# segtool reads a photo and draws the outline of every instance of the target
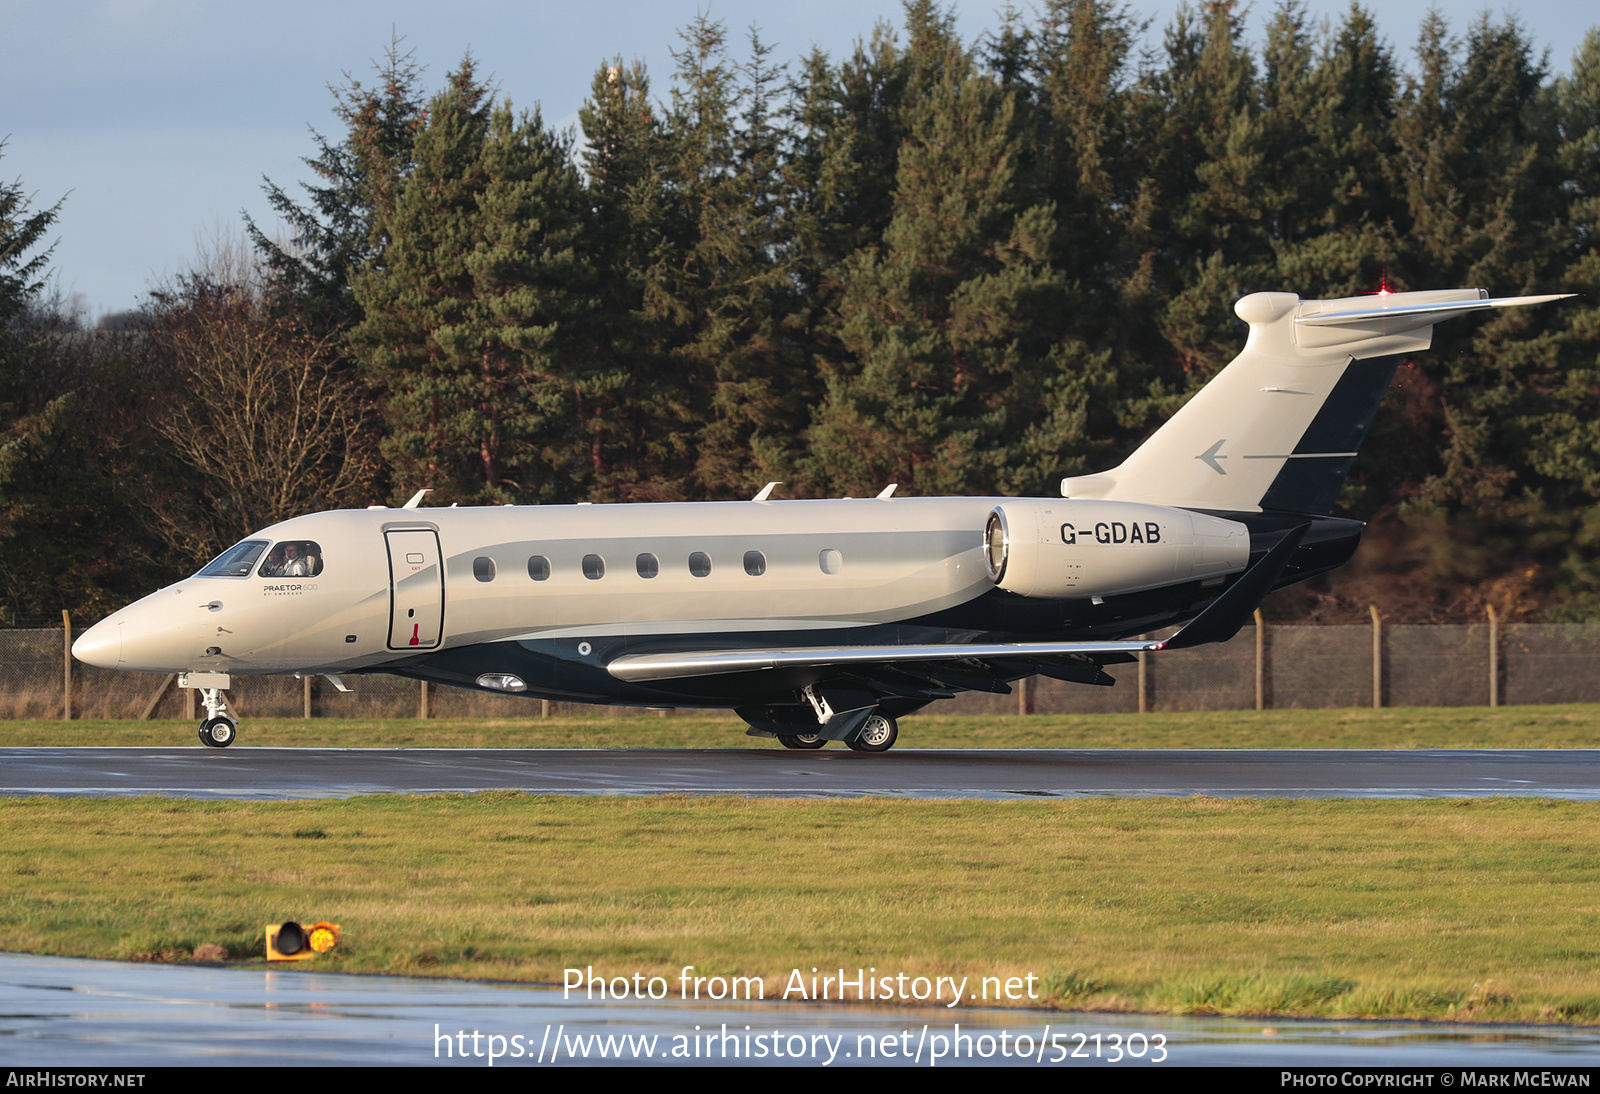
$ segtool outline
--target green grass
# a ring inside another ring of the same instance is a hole
[[[41,953],[181,961],[208,945],[243,963],[261,961],[263,925],[287,917],[340,922],[344,944],[317,964],[326,969],[559,982],[566,967],[675,978],[684,964],[709,974],[763,976],[771,999],[794,968],[981,977],[1036,975],[1044,1003],[1080,1009],[1600,1023],[1600,803],[1528,800],[1452,801],[1067,800],[1031,802],[541,797],[495,794],[280,803],[24,798],[0,800],[0,948]]]
[[[959,748],[1541,748],[1600,747],[1600,705],[1195,712],[1178,713],[1004,716],[909,715],[901,721],[900,747]],[[743,723],[733,716],[618,717],[602,715],[520,720],[314,719],[245,718],[237,746],[721,748],[776,747],[770,739],[746,737]],[[63,745],[199,745],[192,725],[186,722],[88,721],[0,721],[0,747]]]

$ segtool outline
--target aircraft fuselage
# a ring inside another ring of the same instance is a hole
[[[817,671],[723,674],[643,682],[620,679],[606,668],[619,655],[704,648],[1126,637],[1191,617],[1272,541],[1272,521],[1260,514],[1211,514],[1133,503],[1040,498],[887,498],[805,501],[349,510],[302,516],[265,529],[239,544],[232,573],[191,576],[115,613],[80,637],[74,653],[89,663],[147,672],[210,672],[237,675],[390,672],[469,687],[494,674],[515,674],[530,695],[595,702],[733,706],[816,679]],[[1327,528],[1320,553],[1307,545],[1294,579],[1339,564],[1353,548],[1360,524],[1319,518]],[[312,563],[280,557],[292,545]]]

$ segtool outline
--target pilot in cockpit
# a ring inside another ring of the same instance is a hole
[[[262,576],[275,577],[304,577],[315,576],[317,568],[315,554],[308,549],[314,550],[315,544],[291,541],[281,544],[270,553],[262,569]]]

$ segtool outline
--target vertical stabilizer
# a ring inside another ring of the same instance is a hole
[[[1382,294],[1329,301],[1303,301],[1291,293],[1255,293],[1236,302],[1235,312],[1251,328],[1244,350],[1116,469],[1062,480],[1063,496],[1231,511],[1285,510],[1319,515],[1330,511],[1402,355],[1429,349],[1434,324],[1469,312],[1563,299],[1558,295],[1490,299],[1484,290],[1461,289]]]

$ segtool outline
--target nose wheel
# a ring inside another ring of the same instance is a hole
[[[220,716],[208,718],[200,723],[198,734],[203,745],[215,748],[226,748],[233,742],[237,733],[237,724],[227,717]]]
[[[237,735],[237,723],[229,714],[225,695],[219,687],[200,687],[199,691],[207,716],[199,725],[198,736],[203,745],[214,748],[225,748],[233,743]]]

